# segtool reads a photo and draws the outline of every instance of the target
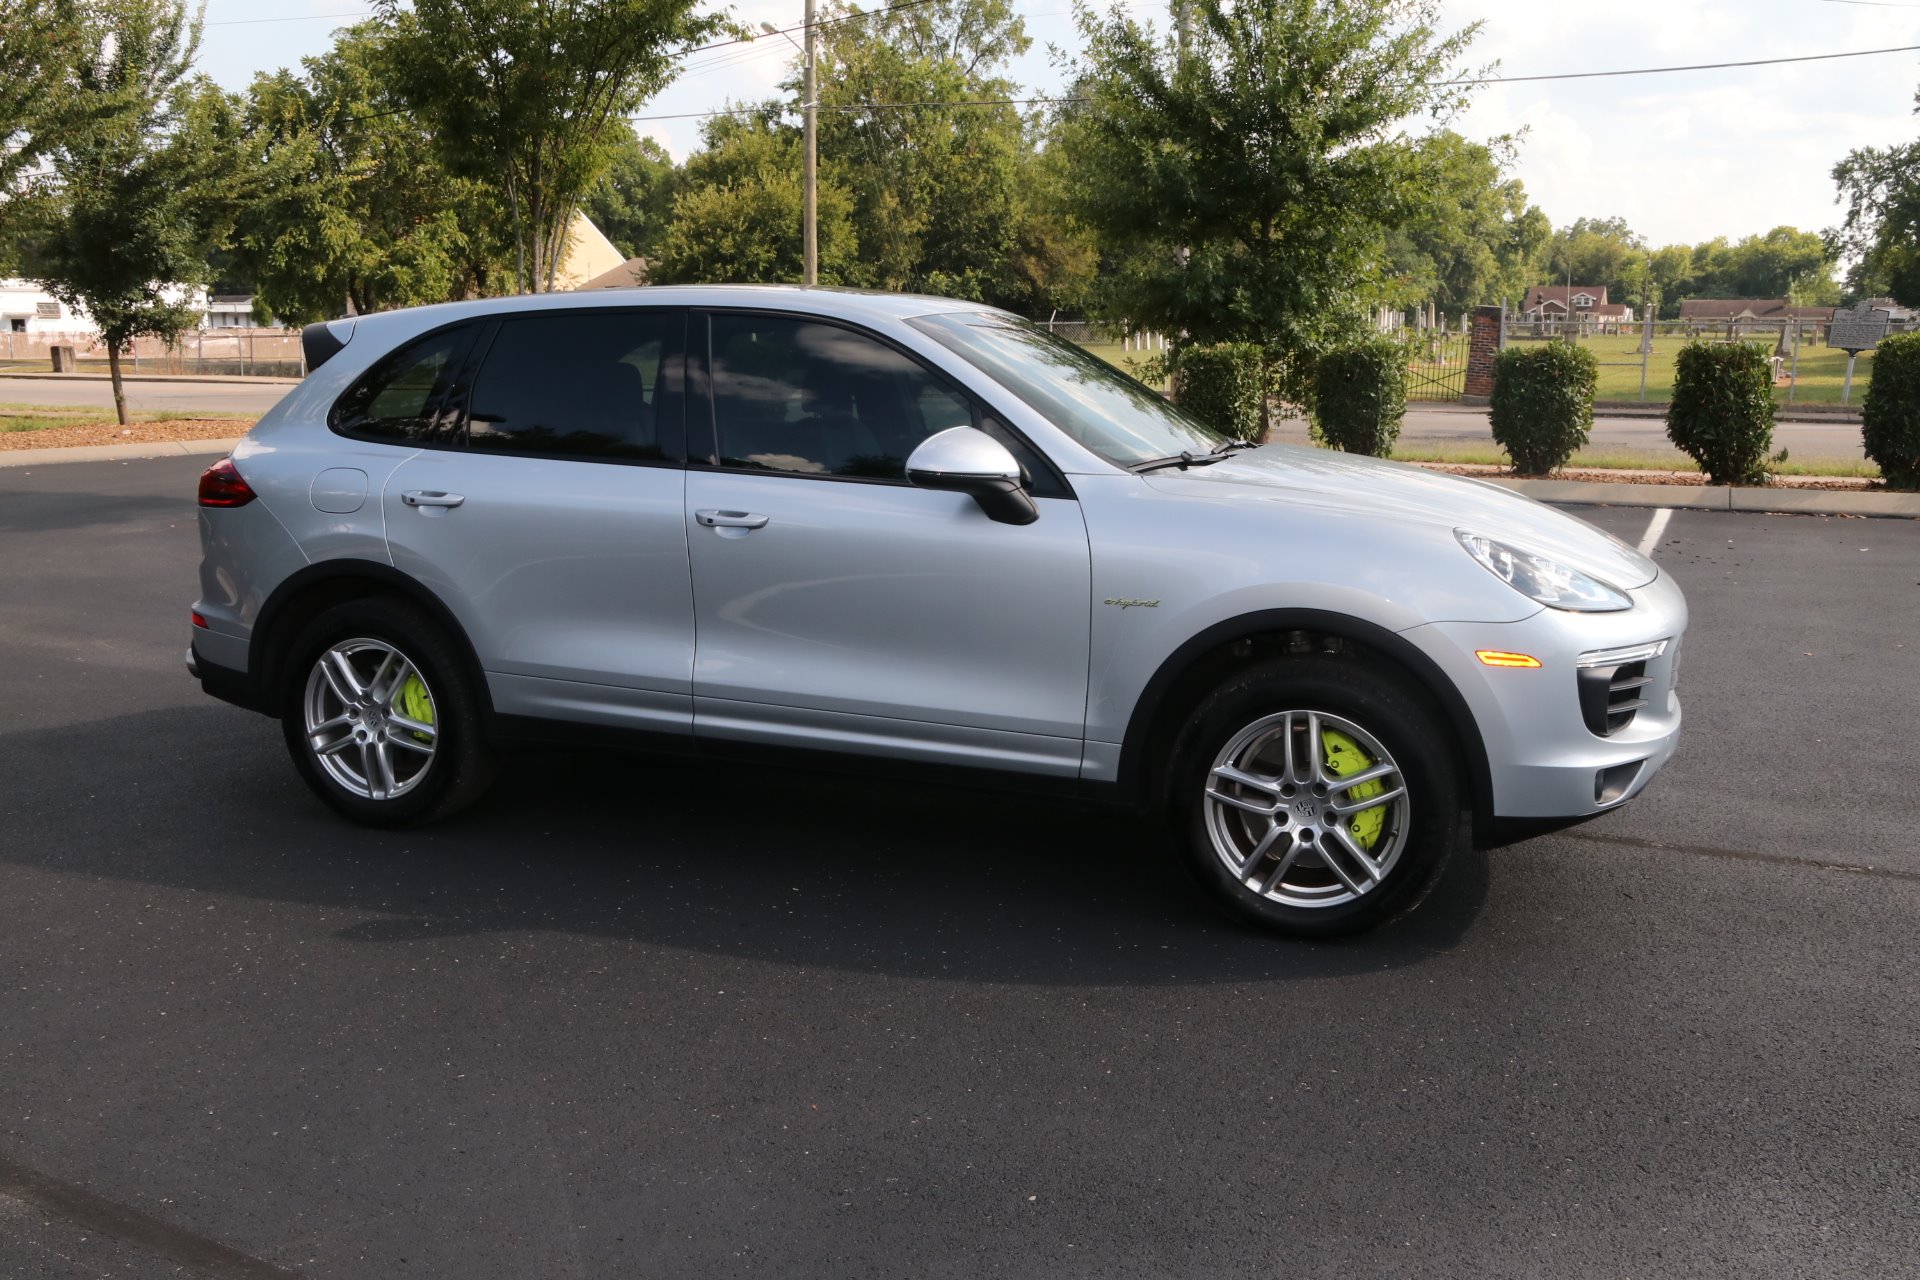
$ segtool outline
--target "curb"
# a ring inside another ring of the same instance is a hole
[[[1692,486],[1518,479],[1507,477],[1485,477],[1485,481],[1547,503],[1688,509],[1752,513],[1841,515],[1920,519],[1920,494],[1750,487]]]
[[[1550,504],[1690,509],[1752,513],[1841,515],[1920,519],[1920,493],[1901,493],[1703,486],[1544,480],[1491,476],[1475,478]],[[124,460],[229,453],[241,440],[233,438],[116,445],[0,451],[0,468],[79,462]],[[1438,471],[1443,464],[1409,464]]]
[[[140,444],[84,446],[0,451],[0,469],[62,463],[145,459],[163,457],[229,453],[239,442],[240,438],[176,441],[159,441]]]
[[[279,377],[223,375],[206,376],[196,375],[148,375],[123,376],[122,384],[149,383],[260,385],[297,386],[304,379]],[[111,374],[16,372],[0,369],[0,380],[38,380],[68,382],[111,382]]]

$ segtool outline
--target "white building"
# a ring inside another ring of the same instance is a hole
[[[96,333],[96,327],[89,316],[64,304],[34,282],[16,279],[0,279],[0,332],[44,336],[84,336]]]

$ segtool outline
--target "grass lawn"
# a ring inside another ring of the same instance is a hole
[[[68,407],[21,405],[0,405],[0,433],[25,432],[108,422],[113,420],[113,410],[90,407]],[[147,423],[194,420],[204,416],[165,411],[129,414],[131,421]]]
[[[1636,400],[1640,398],[1640,333],[1589,337],[1577,341],[1592,351],[1600,362],[1597,398],[1604,400]],[[1846,352],[1803,341],[1799,354],[1798,379],[1792,395],[1795,403],[1840,404],[1847,360]],[[1688,339],[1665,335],[1655,337],[1647,366],[1646,401],[1665,402],[1671,398],[1676,354]],[[1859,405],[1871,376],[1872,352],[1860,354],[1849,404]],[[1789,390],[1783,383],[1775,388],[1776,402],[1786,405]],[[1774,339],[1756,339],[1771,355],[1775,345]],[[1790,355],[1784,368],[1791,371],[1793,363]],[[1536,340],[1517,339],[1516,346]]]

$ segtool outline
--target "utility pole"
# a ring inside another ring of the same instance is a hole
[[[818,258],[817,223],[817,108],[815,0],[805,0],[805,35],[803,81],[804,147],[803,266],[803,284],[810,287],[817,284]]]

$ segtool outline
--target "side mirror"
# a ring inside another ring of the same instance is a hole
[[[1024,488],[1019,463],[1003,445],[975,427],[960,426],[941,431],[921,442],[905,463],[909,481],[920,488],[970,494],[989,518],[1002,523],[1025,525],[1037,521],[1039,512]]]

